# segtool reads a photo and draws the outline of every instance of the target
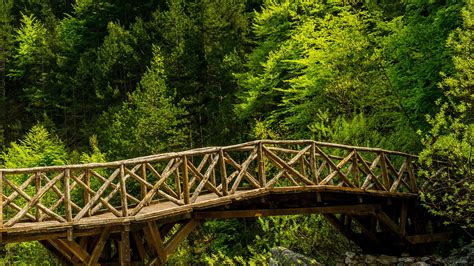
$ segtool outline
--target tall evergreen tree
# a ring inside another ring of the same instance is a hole
[[[7,126],[7,86],[8,81],[7,76],[7,65],[9,65],[12,53],[13,43],[12,44],[13,36],[13,27],[12,23],[13,17],[11,13],[11,9],[13,5],[13,2],[7,1],[0,1],[0,10],[3,10],[0,14],[0,148],[4,147],[5,133]]]
[[[173,90],[169,89],[166,84],[166,78],[164,72],[163,58],[159,48],[155,46],[151,63],[141,80],[138,89],[130,94],[128,100],[119,107],[113,108],[103,115],[102,119],[103,131],[98,132],[101,142],[105,144],[109,153],[112,158],[125,158],[150,154],[184,147],[188,146],[186,142],[188,137],[187,133],[186,120],[182,119],[185,112],[182,107],[175,105],[173,99],[175,95]]]

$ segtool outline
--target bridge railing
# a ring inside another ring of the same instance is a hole
[[[180,152],[160,154],[116,162],[17,169],[0,169],[0,190],[2,194],[0,206],[0,227],[11,227],[19,223],[50,221],[72,224],[79,222],[87,222],[88,217],[107,212],[112,213],[118,219],[148,214],[145,207],[151,204],[162,204],[164,208],[192,204],[204,200],[223,197],[250,190],[270,189],[276,187],[334,186],[362,191],[373,190],[388,193],[402,192],[417,193],[427,184],[426,180],[417,177],[417,157],[406,153],[370,148],[327,143],[309,140],[287,141],[261,140],[231,146],[203,148]],[[441,167],[439,172],[445,171],[446,167]]]

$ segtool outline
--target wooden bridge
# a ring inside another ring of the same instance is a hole
[[[138,262],[146,264],[164,264],[178,246],[203,220],[227,218],[320,213],[345,236],[366,250],[394,253],[415,248],[423,244],[446,239],[447,234],[434,232],[437,228],[419,205],[419,192],[429,186],[431,180],[417,177],[417,157],[406,153],[371,148],[325,143],[308,140],[286,141],[261,140],[231,146],[203,148],[180,152],[161,154],[114,162],[18,169],[0,169],[0,233],[2,243],[38,240],[67,264],[128,264]],[[449,170],[440,162],[436,176]]]

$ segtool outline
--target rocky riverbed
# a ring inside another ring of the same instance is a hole
[[[410,254],[401,254],[401,256],[391,256],[380,254],[359,254],[352,252],[347,252],[342,256],[336,259],[336,266],[349,265],[355,265],[359,266],[368,265],[388,265],[405,266],[444,265],[474,265],[474,242],[461,248],[453,250],[449,256],[444,258],[438,255],[416,256],[410,256]],[[288,249],[281,247],[276,247],[271,250],[272,256],[269,261],[269,265],[275,266],[280,265],[323,265],[316,260],[294,252]]]

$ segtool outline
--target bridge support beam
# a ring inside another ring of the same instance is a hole
[[[115,228],[114,231],[109,227],[104,228],[100,234],[91,236],[77,237],[70,241],[65,238],[58,238],[39,241],[66,265],[97,265],[101,264],[122,265],[132,265],[136,263],[148,265],[165,265],[169,257],[195,228],[202,222],[194,219],[188,219],[159,225],[152,221],[134,227],[133,229],[128,226],[121,228]],[[177,230],[171,230],[178,226]]]

